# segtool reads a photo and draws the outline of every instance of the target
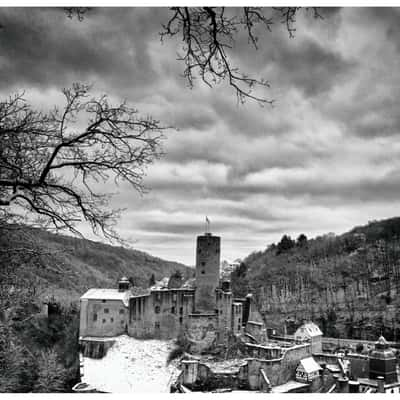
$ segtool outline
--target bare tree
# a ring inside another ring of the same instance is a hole
[[[266,79],[252,77],[242,72],[232,64],[233,46],[242,31],[247,37],[249,45],[258,50],[259,44],[259,34],[262,30],[270,32],[275,24],[284,26],[290,38],[294,37],[296,30],[296,19],[301,7],[275,7],[271,8],[257,7],[170,7],[171,15],[167,22],[162,25],[161,40],[181,35],[182,45],[177,59],[185,64],[184,75],[191,89],[194,84],[194,80],[198,77],[210,87],[226,81],[234,90],[240,103],[250,99],[257,102],[261,105],[274,103],[256,90],[269,87],[269,83]],[[69,18],[76,18],[81,21],[89,14],[90,8],[86,7],[69,7],[63,9]],[[318,7],[304,7],[305,12],[311,12],[315,19],[322,19],[323,17]]]
[[[56,108],[45,113],[33,109],[24,98],[22,94],[17,94],[0,103],[0,219],[10,220],[11,214],[6,215],[10,206],[17,213],[13,215],[35,216],[34,221],[43,226],[58,229],[67,229],[74,233],[79,234],[76,224],[83,220],[87,221],[95,233],[99,233],[110,239],[119,237],[112,228],[121,210],[109,209],[110,194],[105,194],[100,184],[111,179],[116,183],[123,180],[140,192],[146,191],[142,183],[146,167],[162,154],[161,144],[163,127],[155,119],[141,117],[136,110],[124,103],[113,106],[105,95],[95,98],[90,95],[90,86],[75,83],[72,88],[63,90],[66,105],[61,109]]]
[[[181,35],[183,44],[178,59],[184,62],[185,66],[184,75],[192,88],[197,74],[209,87],[226,80],[235,91],[239,102],[243,103],[247,99],[254,100],[260,104],[271,103],[273,102],[254,92],[257,88],[269,87],[268,81],[263,78],[254,78],[242,72],[232,64],[231,57],[233,50],[234,43],[241,31],[244,31],[247,36],[249,44],[257,50],[259,43],[258,30],[260,26],[270,32],[275,22],[284,24],[290,37],[294,37],[296,17],[300,7],[282,7],[269,9],[258,7],[231,8],[227,7],[170,7],[172,14],[167,23],[163,25],[163,30],[160,34],[161,38]],[[312,10],[314,18],[323,18],[315,6]]]

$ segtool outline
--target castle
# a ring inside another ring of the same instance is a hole
[[[110,337],[125,334],[137,338],[173,339],[184,333],[196,349],[200,351],[213,344],[224,343],[229,335],[243,333],[244,328],[255,337],[261,338],[265,336],[265,328],[261,317],[255,308],[251,294],[244,299],[234,299],[230,287],[230,281],[220,279],[220,253],[221,241],[220,237],[207,232],[197,237],[195,281],[191,283],[189,281],[180,287],[152,287],[145,294],[136,295],[131,291],[129,282],[126,278],[120,279],[118,289],[90,289],[81,297],[80,326],[80,339],[91,337]]]

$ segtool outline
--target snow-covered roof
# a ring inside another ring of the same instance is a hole
[[[307,357],[309,358],[302,359],[300,362],[300,364],[303,369],[306,373],[310,373],[321,370],[322,369],[319,365],[314,359],[313,357]]]
[[[99,289],[95,288],[93,289],[89,289],[80,299],[101,300],[119,300],[123,302],[125,306],[129,305],[130,292],[128,291],[121,292],[117,289]]]
[[[155,283],[154,285],[150,287],[150,290],[157,290],[164,289],[168,288],[168,283],[170,278],[169,277],[165,277]]]
[[[305,334],[310,337],[313,337],[322,335],[322,333],[318,326],[312,322],[308,322],[299,327],[295,333],[295,336],[299,335],[303,335]]]

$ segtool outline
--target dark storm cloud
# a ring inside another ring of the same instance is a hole
[[[3,27],[0,37],[0,51],[3,59],[0,68],[0,84],[3,88],[16,85],[44,87],[70,85],[71,81],[104,79],[117,86],[129,84],[137,88],[154,83],[155,75],[147,51],[147,41],[158,40],[157,34],[160,21],[160,9],[155,9],[150,13],[149,9],[120,9],[92,10],[87,13],[84,21],[80,22],[76,19],[68,19],[62,9],[4,9],[0,9],[0,20]]]
[[[272,62],[280,69],[279,73],[288,77],[286,85],[293,85],[304,92],[305,96],[310,97],[322,94],[328,91],[335,85],[343,81],[344,76],[357,64],[345,60],[339,53],[323,47],[315,41],[311,40],[307,40],[299,45],[293,42],[292,47],[285,48],[284,52],[277,52],[272,57]]]

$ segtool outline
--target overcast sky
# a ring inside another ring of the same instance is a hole
[[[178,127],[178,131],[170,130],[164,143],[165,156],[150,167],[145,182],[151,191],[142,197],[126,185],[108,190],[120,192],[112,202],[113,206],[127,208],[117,227],[120,234],[131,240],[135,247],[161,257],[194,265],[195,237],[203,232],[205,216],[210,218],[212,232],[222,237],[222,259],[235,260],[279,240],[284,233],[297,237],[301,232],[310,237],[327,232],[341,233],[355,226],[373,220],[399,215],[400,181],[400,36],[400,9],[352,8],[322,11],[324,20],[315,20],[308,16],[298,18],[296,37],[290,40],[283,27],[278,24],[260,37],[260,49],[256,51],[241,37],[232,51],[233,62],[244,71],[269,80],[272,86],[263,95],[275,100],[274,107],[261,107],[252,103],[238,105],[233,91],[224,85],[210,89],[199,82],[190,90],[182,77],[183,65],[176,60],[177,41],[160,42],[158,33],[170,14],[167,9],[134,8],[91,10],[83,22],[68,19],[60,10],[0,9],[0,91],[3,99],[14,91],[24,89],[27,98],[40,107],[47,107],[60,101],[59,90],[77,81],[93,83],[97,91],[107,93],[115,100],[125,99],[145,115],[150,114],[165,125]]]

